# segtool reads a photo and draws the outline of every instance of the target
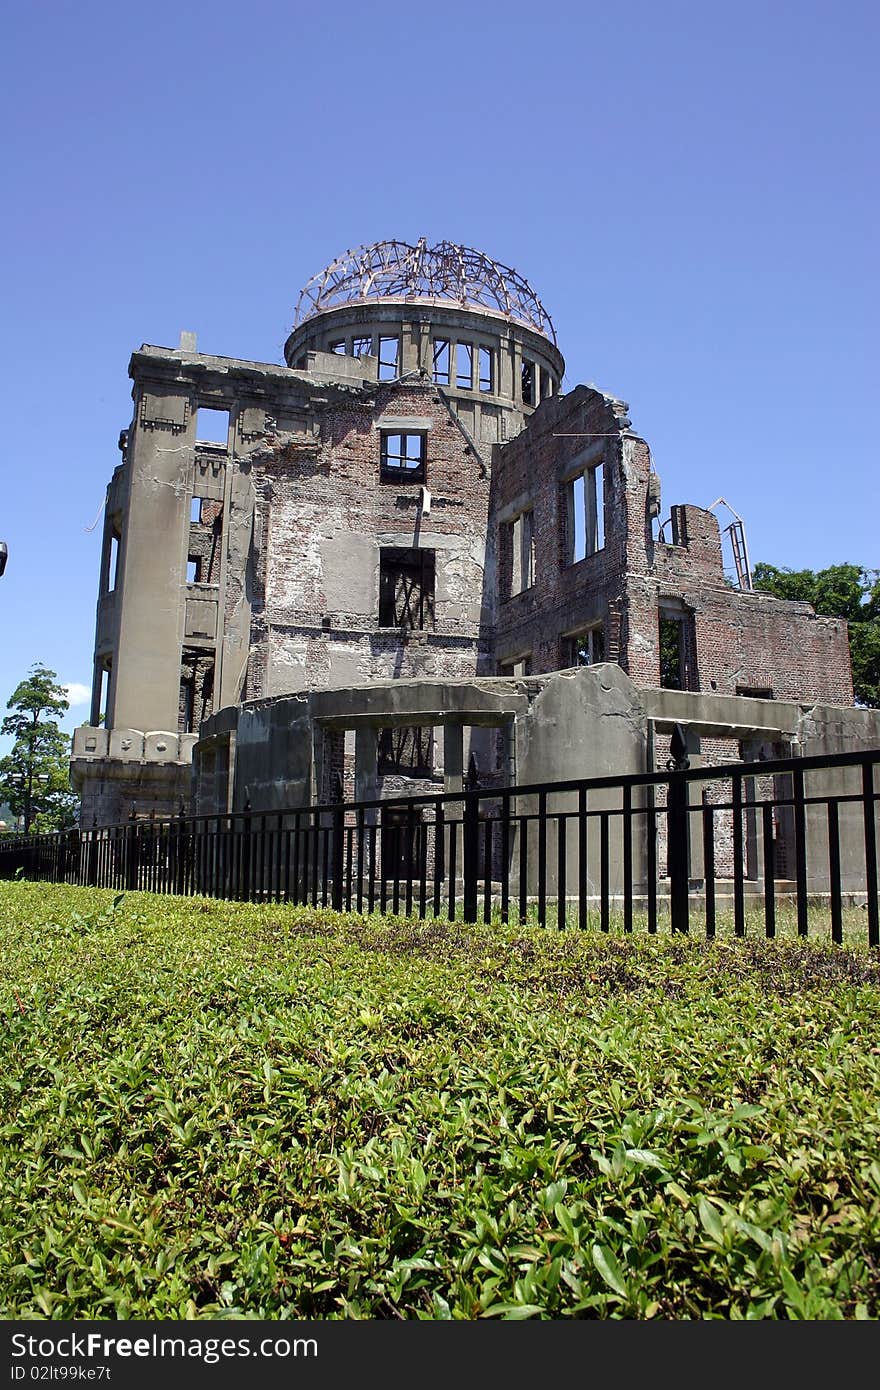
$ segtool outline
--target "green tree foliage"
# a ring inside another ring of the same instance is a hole
[[[852,564],[834,565],[818,571],[781,568],[762,562],[754,566],[753,587],[783,599],[809,602],[818,614],[846,619],[849,625],[849,637],[856,704],[880,709],[880,570],[868,569]]]
[[[41,832],[68,828],[74,824],[77,799],[70,786],[68,737],[59,729],[58,720],[70,708],[65,691],[57,682],[56,673],[40,665],[34,665],[26,679],[19,683],[6,705],[10,713],[3,719],[0,732],[15,739],[11,752],[0,760],[0,789],[14,815],[22,819],[25,831]]]

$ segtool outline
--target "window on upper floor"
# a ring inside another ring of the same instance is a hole
[[[501,555],[500,560],[502,597],[513,597],[532,587],[535,579],[534,511],[529,507],[501,527],[500,540]]]
[[[406,483],[424,483],[426,474],[426,435],[422,433],[381,431],[380,476],[383,482]]]
[[[456,385],[458,389],[473,390],[474,354],[473,344],[459,341],[456,345]]]
[[[573,476],[564,483],[562,489],[563,561],[566,566],[577,563],[605,547],[604,505],[604,465],[600,463]]]
[[[379,336],[379,351],[378,376],[380,380],[394,380],[399,374],[399,353],[400,341],[397,336]]]
[[[521,397],[523,404],[533,406],[537,404],[537,367],[535,362],[523,356],[521,368]]]
[[[448,340],[436,339],[432,342],[433,379],[434,383],[447,386],[450,384],[450,344]]]
[[[226,445],[228,441],[229,421],[229,410],[198,406],[196,422],[196,441],[200,443],[213,443]]]
[[[495,390],[494,379],[494,355],[492,349],[482,345],[479,349],[479,388],[481,392],[491,393]]]
[[[658,611],[659,671],[661,687],[676,690],[699,690],[696,653],[696,625],[693,611],[677,600],[661,601]]]
[[[595,664],[605,660],[604,625],[602,623],[594,624],[579,632],[563,636],[561,640],[560,662],[562,669]]]
[[[356,358],[361,358],[371,355],[372,351],[372,337],[368,335],[367,336],[355,335],[352,340],[352,356]]]
[[[336,340],[329,344],[329,352],[338,355],[346,355],[346,339]]]

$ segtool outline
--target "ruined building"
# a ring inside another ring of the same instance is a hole
[[[648,444],[634,431],[626,404],[586,384],[563,389],[564,364],[550,319],[527,281],[466,247],[388,242],[348,253],[305,285],[280,365],[204,354],[186,332],[175,349],[143,345],[129,361],[134,409],[107,492],[90,723],[75,732],[72,765],[85,825],[114,823],[132,814],[306,803],[326,796],[333,771],[363,795],[441,780],[453,788],[472,747],[486,776],[500,780],[607,770],[610,749],[631,771],[657,755],[641,735],[627,755],[618,735],[596,736],[595,717],[616,700],[661,734],[674,714],[706,738],[792,743],[814,706],[838,710],[821,727],[856,721],[845,623],[752,591],[740,531],[737,577],[726,576],[716,512],[678,504],[665,517]],[[534,711],[577,689],[586,693],[561,704],[541,734]],[[572,685],[570,675],[586,666],[606,673],[597,683]]]

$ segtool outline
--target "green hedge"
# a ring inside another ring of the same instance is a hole
[[[0,1079],[0,1315],[9,1318],[876,1318],[880,1280],[880,953],[791,941],[659,939],[355,917],[311,909],[242,905],[21,883],[0,884],[0,1001],[4,1021]]]

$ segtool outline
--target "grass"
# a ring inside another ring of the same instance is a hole
[[[318,909],[221,903],[26,883],[0,883],[0,1317],[37,1319],[388,1318],[875,1319],[880,1311],[880,952],[807,940],[703,940],[345,916]]]

